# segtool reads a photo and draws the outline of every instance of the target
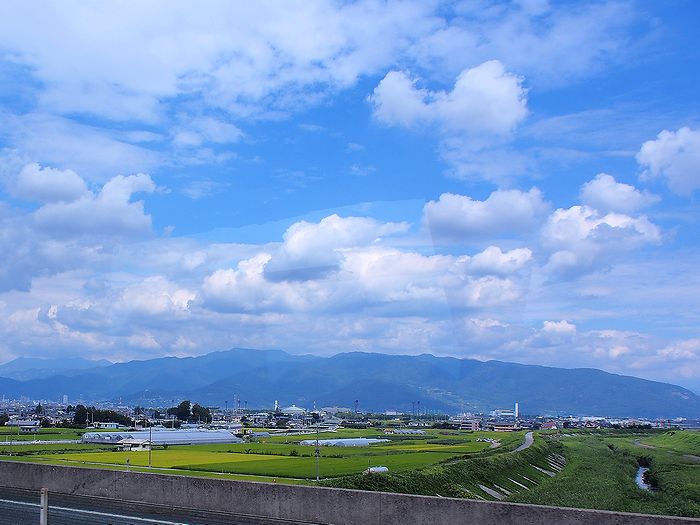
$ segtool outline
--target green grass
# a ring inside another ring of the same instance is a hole
[[[496,453],[478,455],[465,459],[454,459],[448,462],[406,472],[395,472],[390,469],[390,473],[383,475],[355,475],[328,481],[326,485],[345,488],[455,497],[494,499],[478,487],[480,483],[492,487],[496,484],[510,491],[518,490],[518,485],[513,483],[511,479],[528,486],[533,485],[532,481],[539,483],[548,477],[529,465],[534,464],[548,469],[545,457],[560,450],[560,445],[537,440],[536,444],[524,451],[517,453],[503,451]]]
[[[590,430],[536,433],[535,444],[524,452],[512,452],[522,441],[524,433],[462,432],[443,430],[428,430],[425,435],[387,436],[375,429],[348,429],[319,435],[321,439],[353,437],[387,437],[390,442],[364,447],[321,447],[320,471],[323,485],[359,489],[471,498],[495,499],[479,485],[496,489],[507,496],[507,501],[700,517],[700,433],[680,431]],[[264,438],[257,443],[174,446],[152,451],[153,469],[148,468],[148,453],[107,451],[99,445],[69,444],[34,444],[25,441],[12,447],[13,452],[23,454],[3,459],[116,470],[129,470],[214,478],[301,484],[312,484],[315,477],[314,446],[300,446],[300,440],[314,440],[315,434]],[[640,457],[651,466],[650,472],[659,489],[652,493],[637,488],[634,479]],[[553,470],[546,459],[554,454],[564,455],[568,461],[566,467],[553,478],[532,466]],[[76,439],[82,431],[71,429],[49,429],[39,436],[44,439]],[[390,474],[365,476],[361,474],[367,466],[388,466]],[[495,438],[501,440],[501,447],[492,449],[478,438]],[[0,446],[0,454],[7,453],[8,446]],[[640,447],[640,442],[655,448]],[[21,436],[32,440],[37,436]]]
[[[416,453],[393,454],[368,456],[354,455],[347,457],[320,457],[320,477],[328,478],[360,473],[370,466],[386,466],[392,471],[402,471],[418,469],[426,466],[448,460],[452,457],[450,453],[428,452],[414,452]],[[180,468],[191,470],[199,470],[245,474],[259,474],[269,476],[300,478],[313,478],[315,474],[315,457],[281,457],[268,456],[268,461],[255,461],[241,462],[236,458],[229,461],[218,463],[192,464],[184,464]],[[258,458],[266,456],[249,455],[248,457]]]
[[[86,430],[84,429],[57,428],[42,428],[36,433],[23,433],[17,434],[17,429],[12,427],[0,427],[0,441],[21,441],[44,440],[78,440]]]
[[[316,435],[266,437],[258,443],[171,446],[164,449],[153,449],[152,464],[155,468],[176,469],[186,472],[219,472],[255,476],[315,479],[314,445],[299,445],[300,440],[313,440]],[[430,431],[424,435],[410,436],[386,436],[391,441],[364,447],[321,447],[321,476],[325,478],[359,474],[369,466],[384,465],[397,472],[418,469],[452,459],[477,454],[490,454],[489,443],[475,440],[488,437],[500,439],[505,443],[503,449],[522,441],[522,435],[483,433]],[[148,463],[148,452],[134,452],[106,451],[98,445],[47,444],[13,445],[13,452],[32,456],[38,461],[72,465],[91,465],[95,467],[146,467]],[[319,434],[320,439],[356,437],[385,437],[384,432],[368,429],[345,429],[338,432]],[[444,438],[450,436],[446,444],[434,443],[436,439]]]
[[[697,434],[676,431],[676,437],[653,434],[640,439],[639,435],[628,434],[622,438],[618,433],[609,438],[604,432],[597,436],[584,436],[574,439],[562,439],[564,454],[568,460],[568,466],[554,478],[546,480],[538,486],[514,496],[510,500],[519,502],[601,509],[608,510],[700,517],[700,464],[687,460],[682,456],[694,450]],[[640,457],[651,464],[651,472],[658,481],[658,491],[650,492],[639,489],[634,480]],[[643,443],[655,444],[655,449],[642,448],[633,444],[637,438]]]
[[[100,451],[105,450],[104,446],[92,444],[38,444],[22,443],[24,444],[4,445],[0,445],[0,454],[7,455],[13,455],[20,454],[24,455],[33,454],[58,453],[76,451]]]
[[[662,448],[683,454],[700,455],[700,432],[682,431],[675,431],[671,430],[666,432],[649,437],[640,439],[642,443]]]
[[[311,454],[314,448],[309,446],[309,456],[290,455],[291,451],[306,447],[283,445],[283,450],[276,450],[274,454],[265,454],[263,448],[271,445],[262,445],[258,453],[230,452],[223,450],[212,450],[213,446],[192,446],[170,447],[166,450],[156,449],[152,451],[152,466],[162,468],[174,468],[186,470],[235,473],[255,475],[301,478],[311,478],[315,476],[315,459]],[[454,450],[445,452],[404,450],[392,450],[388,447],[383,448],[363,447],[354,447],[339,449],[323,448],[320,462],[323,477],[339,476],[361,472],[368,467],[380,464],[398,470],[414,469],[447,460],[455,456]],[[36,455],[39,460],[52,459],[54,463],[73,464],[78,463],[98,465],[148,466],[148,452],[106,452],[99,452],[55,454],[51,459],[46,455]]]

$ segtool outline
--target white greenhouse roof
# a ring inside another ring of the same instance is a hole
[[[379,443],[388,442],[388,439],[372,438],[340,438],[338,439],[324,439],[318,440],[318,444],[322,446],[368,446],[372,444]],[[316,440],[314,439],[300,441],[300,445],[316,445]]]
[[[152,444],[157,445],[200,444],[229,443],[242,443],[243,441],[230,431],[226,430],[157,430],[153,429],[152,433],[147,430],[133,431],[103,432],[88,432],[84,434],[80,440],[84,443],[113,444],[118,444],[123,440],[143,440],[147,441],[152,439]]]

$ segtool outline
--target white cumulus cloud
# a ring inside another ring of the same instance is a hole
[[[592,180],[582,185],[580,196],[583,203],[602,212],[616,212],[629,213],[658,202],[659,197],[639,190],[633,186],[618,182],[610,174],[600,173]]]
[[[415,81],[404,71],[391,71],[380,82],[369,99],[373,106],[375,118],[386,124],[408,126],[420,122],[437,123],[446,133],[458,133],[494,135],[507,135],[527,114],[526,92],[522,85],[522,79],[506,71],[502,63],[493,60],[462,72],[457,78],[452,91],[433,91],[418,88]]]
[[[333,214],[316,223],[301,221],[290,226],[284,234],[282,245],[272,256],[265,269],[266,275],[273,280],[286,279],[306,279],[313,278],[336,269],[341,258],[340,250],[371,244],[379,241],[382,237],[407,231],[408,223],[381,223],[371,218],[357,217],[343,217]]]
[[[149,193],[155,191],[155,185],[149,176],[145,174],[127,176],[117,176],[105,183],[98,194],[89,193],[71,202],[52,202],[40,207],[34,214],[34,220],[37,226],[44,231],[57,235],[90,234],[121,235],[135,235],[147,233],[151,230],[151,217],[145,213],[143,201],[130,202],[133,194],[143,192]]]
[[[42,167],[37,163],[32,163],[25,166],[18,175],[13,189],[16,196],[24,199],[44,202],[65,201],[73,201],[86,194],[88,190],[84,180],[71,169],[63,170],[47,167]]]
[[[532,230],[538,223],[540,219],[548,210],[548,206],[538,188],[533,188],[527,192],[516,190],[499,190],[491,193],[485,201],[475,200],[468,196],[449,193],[443,193],[437,201],[430,201],[424,206],[423,221],[434,237],[459,240],[491,236],[511,236]]]
[[[544,321],[542,331],[545,332],[561,334],[576,334],[576,326],[573,324],[565,320],[559,321]]]
[[[689,195],[700,188],[700,130],[694,130],[687,127],[683,127],[676,131],[664,130],[658,134],[657,139],[644,142],[636,157],[638,162],[645,170],[643,175],[647,177],[660,177],[665,179],[670,189],[680,195]]]
[[[658,244],[661,240],[661,229],[643,216],[636,217],[617,213],[603,214],[587,206],[574,206],[567,209],[557,209],[550,216],[542,231],[542,237],[545,247],[552,251],[546,266],[547,271],[564,276],[572,277],[598,268],[602,265],[609,264],[613,258],[648,244]]]
[[[475,255],[469,259],[468,267],[471,272],[476,273],[503,275],[511,274],[521,269],[532,260],[532,251],[528,248],[519,248],[504,252],[499,247],[493,246],[489,246],[483,251]]]

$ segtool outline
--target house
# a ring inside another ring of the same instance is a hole
[[[558,422],[554,421],[547,421],[549,422],[544,422],[541,426],[542,431],[543,430],[556,430],[561,428],[561,426]]]

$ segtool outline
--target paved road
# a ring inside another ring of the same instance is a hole
[[[528,448],[533,444],[534,440],[533,432],[527,432],[524,438],[524,442],[517,448],[516,447],[515,452],[518,452],[524,450]]]
[[[128,502],[114,499],[49,493],[49,525],[282,525],[310,525],[303,522],[219,512],[214,512],[160,505]],[[0,525],[37,525],[39,521],[39,492],[5,487],[0,487]]]

